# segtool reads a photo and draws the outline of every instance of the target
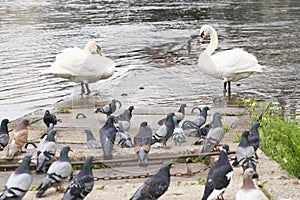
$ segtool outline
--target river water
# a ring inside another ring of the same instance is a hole
[[[80,90],[78,84],[72,83],[63,79],[46,76],[41,76],[41,72],[47,68],[55,60],[55,55],[65,48],[76,46],[82,48],[87,41],[95,40],[100,43],[103,53],[115,61],[118,66],[117,71],[113,77],[106,81],[100,81],[91,85],[93,91],[116,98],[120,95],[127,96],[129,102],[149,104],[157,104],[172,103],[177,105],[181,102],[187,102],[193,104],[210,104],[214,98],[222,96],[223,85],[222,81],[209,77],[197,69],[197,58],[204,49],[206,45],[199,45],[199,29],[204,24],[211,24],[217,30],[219,37],[219,51],[239,47],[255,55],[258,59],[260,64],[267,66],[264,73],[253,75],[232,85],[232,92],[242,97],[252,97],[262,100],[280,100],[284,102],[288,111],[292,114],[299,111],[300,105],[300,66],[299,57],[300,45],[299,41],[300,19],[300,1],[296,0],[286,1],[279,0],[243,1],[236,0],[223,2],[190,0],[180,1],[146,0],[133,1],[89,0],[91,1],[71,0],[60,1],[56,0],[1,0],[0,7],[0,118],[14,119],[39,108],[50,107],[55,103],[73,95],[78,95]]]

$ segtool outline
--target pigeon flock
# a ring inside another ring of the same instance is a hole
[[[256,168],[258,157],[256,153],[260,143],[259,132],[260,122],[255,122],[250,130],[243,131],[240,142],[237,147],[234,162],[230,163],[228,156],[229,146],[221,143],[225,133],[222,123],[222,114],[218,112],[213,113],[213,118],[211,122],[207,123],[209,107],[193,107],[192,112],[199,110],[199,114],[191,120],[184,120],[186,104],[181,104],[178,110],[167,114],[165,118],[158,121],[159,128],[153,132],[148,122],[144,121],[140,124],[138,131],[132,139],[128,132],[132,124],[134,106],[130,106],[118,115],[114,115],[116,111],[122,107],[122,103],[114,98],[108,104],[96,109],[94,113],[105,114],[107,118],[105,124],[99,128],[100,141],[96,138],[90,129],[86,127],[83,132],[86,136],[86,149],[100,149],[104,160],[112,160],[116,142],[119,148],[132,148],[132,154],[137,155],[137,165],[142,169],[146,169],[149,164],[148,157],[151,153],[151,149],[161,144],[164,149],[169,149],[179,146],[186,142],[185,132],[191,129],[190,136],[198,139],[195,145],[203,145],[199,158],[204,159],[212,152],[219,152],[219,159],[211,165],[206,179],[205,188],[201,200],[224,199],[223,196],[232,179],[233,167],[242,167],[243,173],[242,185],[236,194],[236,200],[258,200],[262,199],[261,193],[256,187],[252,180],[259,177]],[[79,173],[73,176],[69,154],[72,150],[70,146],[66,145],[59,149],[57,143],[57,132],[55,128],[60,120],[47,109],[42,119],[47,129],[36,148],[37,152],[36,156],[26,153],[18,167],[8,178],[0,196],[0,200],[9,199],[22,199],[30,188],[33,180],[30,163],[36,162],[35,173],[44,175],[35,193],[36,199],[49,195],[48,188],[54,188],[63,193],[63,200],[84,199],[94,188],[94,178],[92,168],[93,156],[87,155]],[[111,77],[114,73],[116,64],[110,59],[101,54],[101,48],[94,40],[86,44],[84,49],[74,48],[67,48],[56,56],[56,61],[44,73],[81,83],[81,94],[91,94],[88,84]],[[224,81],[224,94],[231,94],[230,83],[247,77],[256,72],[262,72],[263,66],[259,65],[255,56],[240,49],[229,50],[213,54],[218,44],[217,32],[209,25],[205,25],[200,29],[201,43],[208,34],[211,38],[211,42],[203,53],[199,56],[198,64],[200,69],[207,74]],[[11,160],[18,153],[24,153],[24,146],[28,145],[28,130],[29,120],[23,119],[12,131],[8,130],[9,119],[2,119],[0,130],[0,149],[5,153],[6,159]],[[164,161],[157,173],[149,177],[131,196],[130,200],[156,200],[166,193],[171,183],[170,170],[173,166],[172,162]],[[170,139],[174,142],[174,147],[166,145]],[[70,181],[66,189],[62,188],[68,178]],[[81,113],[76,116],[76,120],[81,116],[86,119],[85,114]],[[54,156],[59,150],[59,157]]]
[[[113,115],[116,110],[116,106],[111,104],[119,103],[121,108],[121,102],[114,99],[111,103],[97,110],[101,113],[107,116],[105,124],[99,128],[100,141],[97,139],[89,128],[84,129],[83,133],[86,135],[86,149],[100,149],[103,153],[103,159],[108,160],[113,159],[113,152],[116,143],[121,148],[132,148],[137,157],[139,167],[146,168],[149,164],[148,158],[151,148],[155,148],[157,143],[162,143],[162,148],[172,148],[166,144],[172,139],[175,147],[185,142],[185,131],[190,130],[192,134],[188,135],[202,140],[202,149],[199,156],[203,159],[211,152],[215,151],[219,152],[219,158],[216,162],[212,164],[206,179],[205,189],[203,193],[202,200],[214,199],[223,199],[223,194],[230,183],[233,173],[233,167],[242,167],[243,171],[243,184],[236,195],[236,199],[246,199],[245,196],[249,199],[262,199],[252,180],[259,178],[256,168],[257,160],[256,150],[258,149],[260,141],[259,136],[259,132],[260,122],[255,122],[250,129],[242,132],[240,142],[237,147],[234,161],[231,165],[228,156],[229,146],[221,143],[225,133],[222,124],[222,114],[218,112],[213,113],[212,121],[206,124],[209,108],[205,106],[204,108],[194,107],[192,113],[197,109],[201,112],[192,120],[184,120],[186,104],[182,104],[178,111],[168,113],[165,118],[158,121],[159,127],[154,133],[146,120],[140,124],[139,129],[133,139],[127,131],[130,130],[134,107],[132,106],[125,110],[119,115]],[[57,118],[47,110],[44,115],[43,121],[47,129],[47,133],[43,135],[39,144],[37,144],[36,167],[36,174],[45,174],[40,184],[37,189],[36,198],[41,198],[47,195],[47,190],[53,186],[58,191],[64,192],[63,200],[76,199],[83,199],[92,191],[94,184],[94,179],[92,169],[93,156],[87,155],[81,170],[76,176],[71,177],[72,166],[69,157],[70,146],[65,146],[60,149],[60,155],[57,159],[55,155],[58,150],[56,134]],[[18,169],[11,174],[1,195],[0,199],[6,199],[10,198],[21,199],[25,195],[29,188],[33,178],[30,168],[30,161],[34,160],[32,155],[26,154]],[[147,179],[136,191],[130,199],[157,199],[167,191],[170,184],[170,170],[173,165],[168,160],[161,165],[161,167],[158,172]],[[0,138],[0,142],[3,151],[7,152],[7,159],[12,159],[15,154],[22,151],[22,147],[27,143],[28,133],[27,127],[30,120],[24,120],[13,130],[9,131],[7,126],[9,122],[8,118],[1,121]],[[61,187],[69,177],[70,182],[65,190]],[[200,129],[205,129],[205,134],[200,134]],[[100,112],[105,107],[113,110],[106,109],[106,112]],[[25,183],[21,183],[24,178],[29,180]],[[15,148],[12,154],[12,145]],[[197,134],[193,134],[195,128]]]

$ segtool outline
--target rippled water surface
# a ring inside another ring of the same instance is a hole
[[[31,0],[1,0],[0,5],[0,118],[8,117],[12,119],[36,109],[46,107],[71,95],[77,95],[79,91],[79,85],[62,79],[45,76],[41,76],[41,72],[48,67],[54,61],[55,55],[65,48],[75,46],[82,48],[87,41],[96,40],[100,43],[104,54],[113,59],[118,65],[117,72],[109,81],[92,84],[92,89],[101,93],[113,96],[120,95],[120,92],[128,93],[128,99],[154,104],[163,103],[195,102],[195,97],[199,98],[201,103],[207,103],[222,94],[222,82],[207,76],[197,69],[197,58],[204,48],[198,44],[198,31],[203,24],[210,24],[215,27],[219,35],[219,51],[236,47],[240,47],[255,55],[261,64],[267,66],[264,74],[256,74],[239,82],[240,86],[233,84],[232,91],[240,96],[251,96],[262,100],[279,99],[283,100],[292,112],[299,111],[300,87],[299,37],[300,1],[296,0],[288,1],[230,1],[222,2],[190,0],[180,1],[142,1],[120,1],[101,0],[91,1],[69,0],[61,1],[53,0],[49,1]],[[144,92],[139,91],[141,87],[145,88]]]

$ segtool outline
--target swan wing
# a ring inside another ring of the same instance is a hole
[[[217,78],[222,79],[222,77],[220,73],[219,74],[218,69],[217,67],[213,61],[210,55],[205,52],[207,51],[205,51],[201,53],[198,59],[198,65],[201,71],[202,71],[209,75]]]
[[[232,74],[245,73],[262,72],[262,70],[263,66],[259,65],[258,62],[257,58],[253,55],[241,49],[233,49],[231,50],[223,51],[215,54],[211,56],[211,58],[213,62],[216,66],[219,72],[223,74]]]

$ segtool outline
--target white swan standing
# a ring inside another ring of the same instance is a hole
[[[198,61],[198,65],[202,71],[203,71],[207,74],[224,81],[224,94],[226,94],[226,88],[228,83],[228,95],[230,96],[231,92],[230,87],[230,82],[239,80],[245,78],[249,76],[255,72],[262,72],[263,66],[259,65],[257,60],[255,56],[239,48],[223,51],[212,55],[218,46],[218,38],[217,34],[215,30],[212,26],[208,25],[203,25],[200,30],[201,37],[199,42],[203,42],[206,36],[209,35],[211,39],[209,44],[203,53],[200,54]]]
[[[72,48],[67,48],[57,55],[54,63],[52,63],[50,68],[47,69],[42,73],[47,74],[51,74],[55,76],[68,79],[72,81],[81,83],[81,91],[83,95],[85,91],[84,85],[86,87],[87,95],[91,92],[88,86],[88,83],[92,83],[102,79],[106,79],[112,76],[115,71],[116,64],[110,59],[102,55],[100,46],[94,41],[89,41],[85,46],[83,50],[76,47]]]

